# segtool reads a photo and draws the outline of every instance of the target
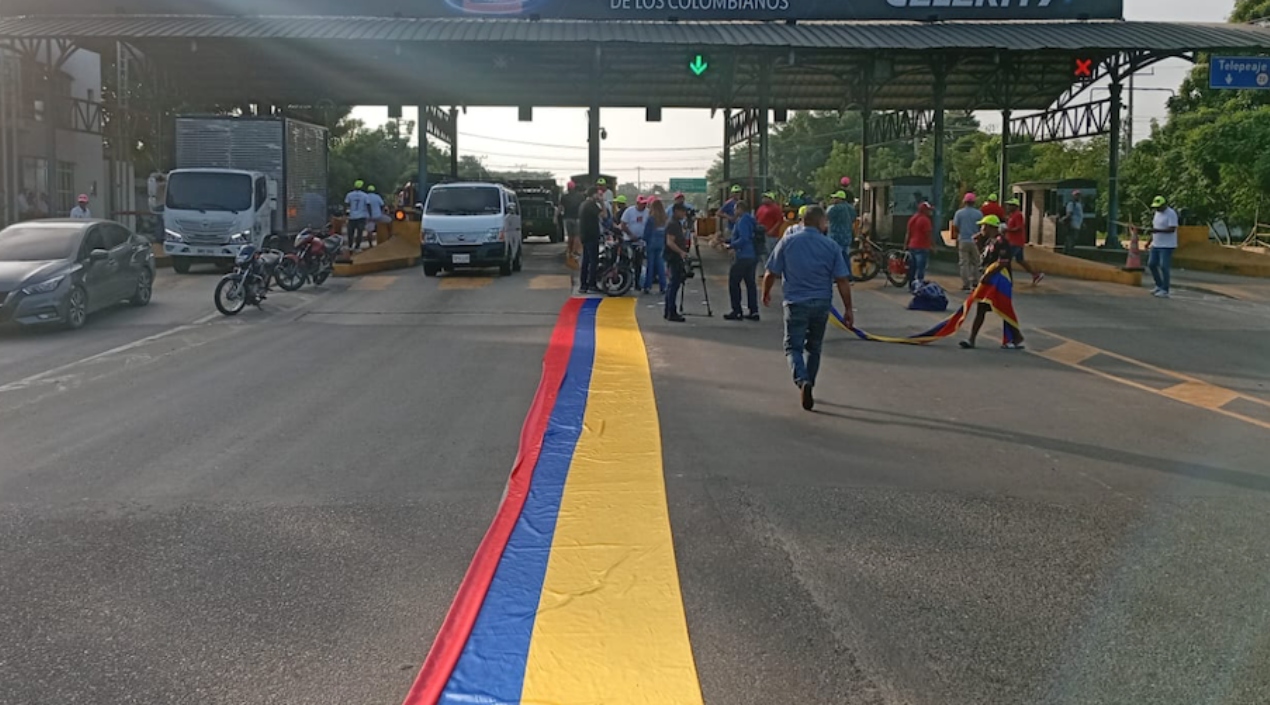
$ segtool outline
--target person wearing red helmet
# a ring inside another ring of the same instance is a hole
[[[69,217],[73,219],[91,219],[92,217],[89,207],[89,197],[85,194],[80,194],[77,198],[77,204],[70,212]]]
[[[933,246],[932,237],[933,224],[931,219],[934,207],[928,202],[924,201],[919,205],[918,213],[911,217],[907,225],[906,247],[911,257],[911,281],[915,283],[924,281],[931,251]]]

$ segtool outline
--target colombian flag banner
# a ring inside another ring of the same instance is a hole
[[[634,299],[571,299],[562,310],[544,361],[543,377],[522,431],[520,449],[501,505],[477,553],[405,703],[409,705],[529,704],[701,705],[702,697],[689,640],[665,494],[659,426],[646,350],[635,320]]]
[[[1017,343],[1023,339],[1012,301],[1012,275],[1009,267],[1001,263],[995,263],[989,267],[983,279],[958,311],[929,330],[910,337],[891,337],[871,334],[857,328],[847,326],[842,315],[836,308],[832,309],[832,320],[835,326],[851,333],[863,340],[878,342],[917,345],[929,344],[956,334],[965,322],[972,317],[979,304],[988,304],[1004,320],[1003,344]]]

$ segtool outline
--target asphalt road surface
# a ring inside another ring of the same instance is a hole
[[[802,412],[782,356],[777,309],[761,323],[723,322],[725,292],[717,276],[709,280],[716,315],[669,325],[649,297],[638,302],[660,416],[669,509],[691,641],[706,704],[906,704],[1270,703],[1270,462],[1270,305],[1186,290],[1163,302],[1128,288],[1055,280],[1015,297],[1030,348],[1026,353],[863,343],[831,329],[815,413]],[[401,703],[500,500],[556,317],[571,288],[556,245],[534,244],[521,275],[426,278],[417,270],[384,273],[275,297],[232,320],[213,315],[213,275],[160,275],[151,307],[100,314],[80,332],[0,333],[0,703],[306,703]],[[876,333],[905,334],[928,328],[936,316],[904,310],[905,296],[876,282],[857,287],[857,324]],[[687,309],[703,312],[698,280]]]

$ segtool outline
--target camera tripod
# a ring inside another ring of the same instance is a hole
[[[694,235],[692,241],[692,246],[695,256],[689,257],[684,261],[684,282],[680,289],[678,307],[679,313],[683,316],[697,314],[686,314],[684,305],[687,285],[687,281],[695,277],[699,271],[701,277],[701,281],[707,317],[713,317],[712,309],[709,296],[707,282],[700,250],[700,236]]]

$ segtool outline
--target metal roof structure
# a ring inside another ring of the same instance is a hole
[[[684,22],[437,18],[154,15],[0,17],[0,41],[62,39],[109,54],[116,42],[128,43],[180,76],[180,83],[218,100],[264,100],[274,104],[384,104],[586,106],[595,101],[610,107],[720,108],[760,104],[789,109],[929,109],[939,74],[946,85],[945,107],[950,110],[1045,109],[1071,87],[1073,58],[1102,60],[1124,52],[1148,52],[1158,58],[1197,51],[1252,52],[1270,49],[1270,29],[1255,26],[1109,21],[1019,22]],[[702,54],[712,67],[699,78],[686,69],[694,54]]]

